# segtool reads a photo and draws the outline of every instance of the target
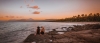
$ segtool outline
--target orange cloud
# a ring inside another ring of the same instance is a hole
[[[41,9],[36,5],[34,6],[29,7],[29,8],[36,9]]]
[[[0,20],[5,20],[16,19],[20,19],[24,17],[21,16],[0,16]]]
[[[10,16],[5,16],[7,18]]]
[[[3,16],[6,18],[22,18],[22,16]]]
[[[10,16],[10,18],[16,18],[14,16]]]
[[[0,18],[4,18],[2,17],[0,17]]]
[[[16,18],[13,16],[4,16],[7,18]]]
[[[38,11],[34,11],[33,14],[40,14],[40,12]]]
[[[24,18],[21,16],[15,16],[15,18]]]

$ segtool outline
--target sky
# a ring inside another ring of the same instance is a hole
[[[17,19],[27,19],[31,18],[37,20],[52,19],[60,19],[68,17],[71,17],[79,14],[83,14],[96,13],[100,13],[100,0],[0,0],[0,20],[4,20]]]

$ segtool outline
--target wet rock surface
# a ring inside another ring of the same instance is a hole
[[[26,40],[24,42],[30,42],[30,43],[33,42],[34,39],[35,42],[37,42],[37,43],[51,43],[50,40],[52,40],[52,43],[100,43],[100,27],[99,27],[100,25],[97,24],[92,24],[92,25],[90,25],[88,24],[88,25],[84,25],[84,26],[77,26],[73,28],[75,30],[72,30],[72,31],[65,32],[64,34],[56,34],[56,32],[47,33],[45,35],[34,35],[33,33],[32,35],[30,36],[30,38],[26,38]],[[27,40],[28,39],[28,40]]]

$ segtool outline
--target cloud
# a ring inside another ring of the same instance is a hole
[[[31,12],[31,10],[28,11]]]
[[[27,4],[28,7],[31,5]]]
[[[38,11],[34,11],[33,14],[40,14],[40,12]]]
[[[4,16],[7,18],[9,18],[9,16]]]
[[[23,1],[26,3],[26,0]]]
[[[0,18],[4,18],[2,17],[0,17]]]
[[[29,8],[36,9],[41,9],[36,5],[34,6],[29,7]]]
[[[19,18],[17,15],[16,18]]]
[[[23,18],[20,16],[16,16],[16,18]]]
[[[21,16],[19,16],[19,18],[24,18]]]
[[[10,16],[10,18],[16,18],[14,16]]]
[[[21,16],[4,16],[4,17],[9,18],[24,18]],[[0,16],[0,18],[1,18],[1,17]],[[3,18],[3,17],[2,17],[2,18]]]
[[[4,16],[7,18],[15,18],[15,16]]]
[[[33,2],[35,0],[30,0]]]
[[[19,7],[22,8],[22,6]]]

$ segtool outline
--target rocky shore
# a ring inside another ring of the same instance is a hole
[[[55,39],[54,43],[100,43],[100,24],[88,24],[81,26],[77,25],[77,27],[75,24],[71,31],[67,32],[66,32],[63,34],[59,35],[55,35]]]
[[[48,33],[44,35],[41,35],[35,37],[31,36],[33,37],[29,37],[33,40],[33,39],[37,41],[39,39],[42,39],[40,40],[41,42],[38,41],[38,43],[42,43],[40,42],[45,43],[100,43],[100,24],[87,24],[85,25],[81,25],[83,26],[78,25],[74,25],[74,27],[72,27],[72,30],[67,32],[64,32],[64,34],[54,34],[56,33],[54,29],[54,33],[52,30],[52,32],[48,34]],[[36,37],[38,37],[38,39],[36,39]],[[46,41],[41,41],[44,40]],[[53,32],[53,36],[52,34]],[[25,41],[24,40],[24,42],[25,42]],[[32,41],[31,40],[31,42],[32,42]]]

